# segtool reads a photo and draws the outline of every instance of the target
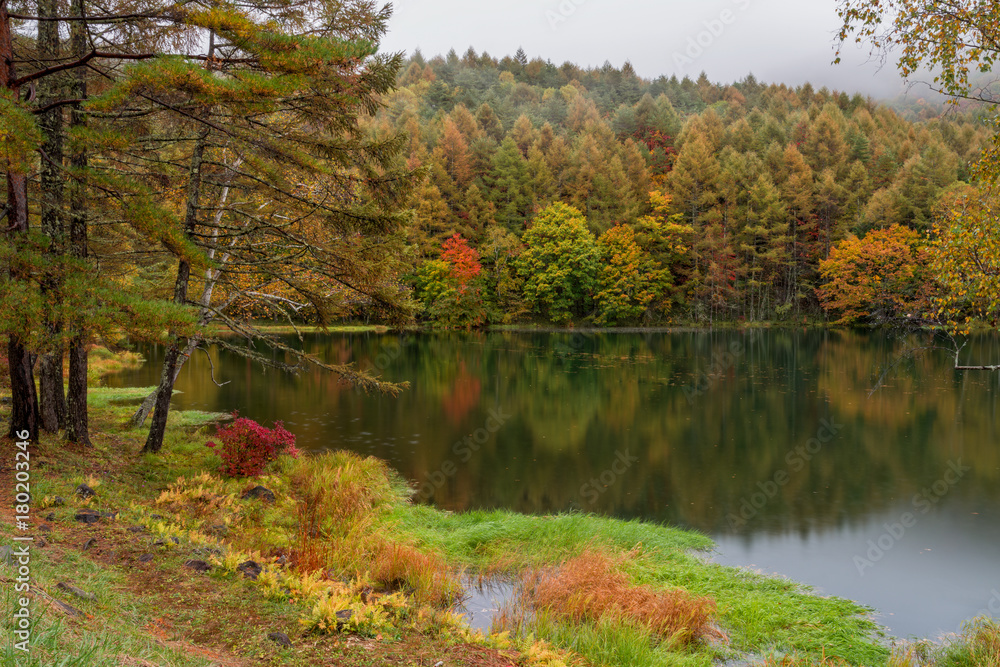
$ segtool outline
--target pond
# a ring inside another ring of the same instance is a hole
[[[1000,618],[1000,373],[954,371],[951,356],[938,350],[901,358],[909,347],[928,343],[925,338],[842,331],[772,329],[745,331],[622,331],[346,334],[316,334],[286,339],[331,363],[350,362],[411,386],[397,398],[364,394],[319,371],[289,376],[216,349],[194,355],[178,379],[175,408],[239,412],[267,424],[281,418],[303,449],[345,448],[385,459],[417,486],[419,499],[449,510],[502,507],[533,513],[579,510],[668,523],[704,531],[718,542],[717,562],[750,567],[813,585],[822,594],[846,597],[874,607],[891,634],[934,638],[960,629],[963,620],[988,611]],[[149,386],[157,382],[163,349],[143,348],[146,366],[108,379],[113,386]],[[962,353],[963,363],[998,363],[1000,336],[974,336]],[[868,396],[881,372],[896,361],[879,389]]]

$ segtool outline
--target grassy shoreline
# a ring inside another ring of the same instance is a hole
[[[494,324],[468,329],[460,327],[445,327],[432,322],[401,326],[377,325],[344,323],[324,327],[309,324],[295,325],[272,323],[256,323],[255,327],[264,334],[278,335],[300,333],[374,333],[378,334],[408,332],[437,333],[451,331],[466,331],[520,333],[573,333],[588,334],[611,333],[691,333],[719,331],[747,331],[795,329],[814,329],[876,331],[883,327],[856,326],[851,327],[816,319],[810,319],[804,322],[780,321],[758,321],[754,322],[720,321],[709,325],[693,322],[680,322],[663,325],[598,327],[587,323],[564,325],[526,321],[512,324]],[[973,334],[996,332],[996,328],[984,322],[971,322],[968,331]],[[230,330],[215,325],[210,331],[215,335],[231,334]],[[920,331],[931,333],[935,329],[925,328]]]
[[[817,596],[799,584],[705,561],[701,554],[713,544],[706,536],[665,526],[575,513],[533,517],[506,511],[447,512],[410,502],[408,485],[382,461],[343,453],[276,461],[260,479],[226,479],[216,472],[220,458],[205,444],[216,414],[172,412],[162,456],[139,456],[144,432],[124,428],[134,400],[150,390],[94,388],[89,392],[94,447],[85,450],[46,436],[31,452],[34,535],[46,544],[31,547],[33,650],[26,657],[13,649],[14,570],[0,563],[4,665],[145,665],[434,665],[530,666],[593,665],[995,665],[1000,652],[1000,634],[994,624],[945,649],[920,643],[892,650],[866,608],[847,600]],[[491,635],[473,633],[449,610],[463,580],[498,575],[536,587],[596,561],[612,563],[582,603],[571,594],[594,581],[570,580],[568,602],[584,610],[575,616],[558,606],[508,610],[505,629]],[[13,442],[1,440],[3,527],[0,545],[13,547]],[[658,625],[679,603],[699,599],[710,615],[703,625]],[[276,494],[274,503],[241,499],[245,490],[260,483]],[[616,613],[591,614],[605,582],[619,580],[605,607]],[[114,514],[87,525],[74,519],[81,509]],[[255,581],[245,576],[240,567],[251,561],[264,568]],[[626,612],[614,599],[630,595],[641,603]],[[292,646],[283,647],[267,636],[276,632],[287,634]],[[82,499],[74,491],[83,482],[98,493]],[[203,561],[208,572],[192,570],[191,561]]]

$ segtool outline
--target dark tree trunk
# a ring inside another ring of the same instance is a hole
[[[63,355],[61,351],[57,353],[50,353],[41,356],[39,360],[39,397],[41,428],[50,433],[56,433],[60,429],[66,427],[67,413],[67,408],[63,376]],[[59,335],[59,331],[51,332],[55,336]]]
[[[165,386],[163,371],[161,371],[161,379],[156,390],[148,394],[130,419],[130,427],[135,428],[142,426],[149,415],[157,404],[157,399],[160,394],[160,387]],[[201,341],[200,337],[188,339],[184,350],[180,352],[174,365],[173,379],[169,390],[172,396],[173,387],[183,366],[197,348]],[[166,370],[166,364],[163,369]]]
[[[81,326],[74,331],[69,350],[69,384],[67,440],[90,445],[87,408],[87,368],[86,333]],[[73,180],[71,188],[69,226],[69,251],[75,258],[87,258],[88,250],[87,210],[85,200],[85,189],[79,180]],[[74,55],[81,57],[87,53],[86,27],[83,21],[74,21],[71,25],[71,45]],[[74,77],[75,98],[87,99],[86,68],[77,68]],[[70,156],[70,165],[75,171],[87,168],[87,153],[79,149]],[[86,125],[85,115],[78,103],[71,110],[70,127],[78,128]],[[78,17],[84,17],[83,0],[73,0],[72,14]]]
[[[177,363],[180,353],[176,344],[171,344],[167,350],[161,373],[161,377],[156,397],[153,415],[150,430],[142,452],[147,453],[158,453],[162,446],[177,367]]]
[[[33,374],[33,360],[17,335],[12,333],[9,337],[7,353],[10,372],[12,411],[9,434],[12,438],[17,431],[27,430],[32,440],[37,441],[40,423],[37,397]],[[26,179],[23,175],[7,173],[7,196],[8,216],[10,220],[9,235],[16,244],[18,237],[28,232]],[[12,267],[10,275],[13,281],[19,278],[17,267]]]
[[[174,384],[177,374],[182,340],[175,336],[167,352],[164,362],[149,434],[142,450],[145,453],[158,453],[162,446]],[[208,131],[202,131],[195,144],[190,163],[185,220],[185,232],[189,237],[196,229],[201,187],[201,168],[208,135]],[[186,304],[191,266],[186,259],[180,258],[175,286],[174,302],[178,304]]]
[[[49,252],[54,258],[52,272],[43,279],[42,288],[45,302],[54,310],[62,302],[59,270],[65,249],[65,232],[62,212],[63,200],[63,117],[61,108],[55,108],[39,116],[39,124],[46,138],[42,148],[40,204],[41,228],[50,240]],[[48,432],[53,433],[66,426],[67,408],[63,378],[62,323],[58,317],[47,316],[45,327],[54,349],[41,356],[39,363],[39,392],[41,427]],[[39,59],[57,61],[60,57],[59,21],[39,21],[38,28]],[[60,91],[59,77],[46,77],[38,83],[39,104],[44,105],[58,99]],[[42,17],[56,17],[56,0],[38,0],[38,15]]]
[[[34,442],[38,441],[39,429],[38,404],[32,371],[31,356],[17,338],[12,335],[9,340],[7,351],[10,373],[12,397],[12,414],[8,434],[10,438],[15,438],[17,432],[26,430],[30,434],[29,439]]]
[[[30,354],[16,334],[10,334],[7,353],[10,373],[12,399],[12,413],[9,434],[12,438],[17,431],[27,430],[32,440],[37,441],[40,423],[37,397],[33,374],[33,364]],[[10,219],[9,235],[16,244],[18,237],[28,232],[26,179],[24,175],[7,172],[7,214]],[[13,267],[10,274],[13,281],[19,279],[17,267]]]
[[[10,372],[12,399],[12,413],[9,433],[13,438],[18,431],[28,430],[31,441],[38,441],[39,417],[37,395],[35,389],[31,357],[18,336],[12,333],[8,339],[7,353]],[[17,171],[15,166],[9,163],[1,165],[6,173],[7,198],[5,223],[11,244],[16,246],[20,238],[28,232],[27,180],[25,175]],[[19,96],[19,90],[11,85],[16,79],[12,37],[6,1],[0,0],[0,85],[10,93],[15,101]],[[21,278],[18,267],[14,266],[10,268],[10,278],[15,281]]]
[[[69,441],[87,445],[91,444],[89,436],[87,401],[87,354],[86,345],[80,337],[76,337],[71,342],[69,350],[69,389],[67,435]]]

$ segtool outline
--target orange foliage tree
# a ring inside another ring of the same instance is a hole
[[[917,232],[897,224],[887,228],[872,230],[862,238],[852,235],[831,249],[829,258],[820,262],[820,274],[825,283],[816,290],[823,309],[840,314],[837,324],[877,323],[903,316],[921,316],[927,309],[932,290],[932,280],[928,269],[929,257]]]
[[[470,281],[480,274],[481,270],[478,251],[471,247],[465,239],[459,234],[455,234],[443,243],[441,259],[450,265],[450,273],[456,282],[459,291],[464,293],[468,287]]]
[[[450,325],[475,326],[483,323],[485,316],[481,295],[480,282],[475,279],[481,274],[479,254],[461,235],[455,234],[443,243],[440,259],[425,261],[416,274],[416,290],[418,299],[422,302],[426,314],[443,323]]]

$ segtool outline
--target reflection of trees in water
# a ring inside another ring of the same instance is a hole
[[[454,424],[462,423],[469,413],[480,403],[481,381],[480,376],[470,374],[464,362],[460,360],[457,374],[453,381],[451,389],[442,399],[442,407],[450,422]]]
[[[196,354],[182,376],[177,405],[240,411],[261,421],[291,421],[302,445],[316,448],[347,447],[388,459],[409,478],[421,481],[450,459],[459,470],[435,493],[434,501],[445,507],[498,506],[540,512],[570,508],[667,520],[721,533],[729,530],[726,517],[782,470],[789,478],[749,521],[743,530],[802,530],[863,520],[869,514],[905,502],[944,473],[949,461],[959,457],[974,468],[951,492],[957,498],[999,498],[1000,440],[997,434],[1000,380],[993,375],[954,372],[946,355],[925,354],[899,366],[883,389],[867,398],[879,369],[913,342],[873,332],[770,330],[755,333],[505,333],[308,335],[305,349],[331,362],[355,361],[362,367],[374,366],[390,381],[410,380],[412,388],[396,399],[367,396],[320,372],[291,376],[247,366],[244,360],[211,351],[217,378],[234,381],[220,388],[208,381],[209,359]],[[466,461],[455,452],[455,444],[485,425],[490,409],[499,409],[511,418]],[[641,458],[589,503],[580,488],[611,467],[619,450]],[[815,436],[823,418],[843,426],[808,462],[794,452]],[[972,342],[969,353],[984,358],[1000,358],[1000,337],[986,335]],[[156,372],[156,349],[150,349],[144,373]],[[691,398],[683,387],[704,388]]]

